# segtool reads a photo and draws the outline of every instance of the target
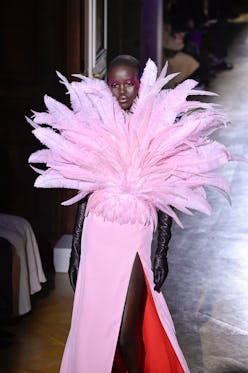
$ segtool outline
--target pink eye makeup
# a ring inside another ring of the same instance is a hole
[[[119,82],[115,80],[109,79],[108,81],[108,85],[112,88],[116,88],[121,84]]]
[[[125,84],[130,86],[131,85],[135,87],[139,86],[139,82],[137,77],[136,76],[132,76],[131,78],[125,80],[124,83]]]
[[[133,76],[129,78],[122,81],[121,82],[117,80],[111,79],[108,80],[108,84],[110,87],[111,88],[117,88],[121,85],[123,84],[123,85],[131,87],[132,86],[136,88],[137,87],[139,87],[139,82],[137,77],[135,76]]]

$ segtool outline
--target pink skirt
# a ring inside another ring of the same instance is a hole
[[[105,221],[100,217],[90,213],[85,219],[82,237],[82,251],[72,314],[71,326],[64,353],[61,366],[60,373],[111,373],[113,366],[116,373],[127,371],[117,359],[116,349],[125,301],[132,268],[136,254],[139,255],[145,275],[148,293],[145,309],[143,325],[143,336],[145,348],[145,366],[144,373],[188,373],[189,369],[176,339],[173,323],[163,295],[153,290],[153,276],[150,255],[153,232],[152,227],[139,224],[122,224]]]

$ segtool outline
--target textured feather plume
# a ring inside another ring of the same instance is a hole
[[[29,163],[45,163],[46,170],[33,169],[40,173],[35,183],[36,187],[50,188],[55,187],[68,188],[77,190],[75,197],[62,203],[66,205],[77,202],[87,194],[91,194],[88,205],[88,211],[92,211],[108,220],[128,223],[156,224],[156,210],[160,209],[173,217],[178,224],[182,226],[175,209],[190,215],[194,209],[211,215],[211,208],[208,203],[204,187],[210,186],[221,192],[228,200],[230,192],[230,185],[215,169],[233,159],[224,145],[210,139],[209,135],[219,128],[226,125],[225,115],[217,105],[191,100],[187,100],[188,96],[201,94],[214,95],[210,92],[199,92],[194,89],[197,83],[193,80],[186,80],[174,89],[164,89],[164,85],[176,75],[166,76],[167,64],[157,79],[157,68],[153,61],[148,60],[142,78],[138,97],[129,114],[122,111],[116,99],[104,81],[77,75],[82,81],[69,83],[67,79],[57,72],[61,82],[67,88],[71,103],[71,108],[45,95],[46,112],[40,113],[34,112],[33,121],[27,118],[28,122],[34,127],[33,134],[48,148],[33,153],[29,159]]]

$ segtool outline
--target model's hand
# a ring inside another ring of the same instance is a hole
[[[162,291],[161,290],[161,288],[168,274],[168,264],[166,252],[165,250],[159,253],[156,253],[154,260],[153,268],[154,276],[154,285],[155,283],[154,290],[156,290],[158,292]]]
[[[168,274],[168,263],[167,258],[168,246],[171,236],[171,232],[172,218],[168,215],[161,211],[158,211],[158,228],[157,248],[155,253],[154,264],[153,262],[154,282],[155,285],[154,290],[160,292],[162,286]]]
[[[75,291],[77,279],[78,272],[80,260],[80,255],[79,257],[78,253],[75,248],[75,244],[74,247],[73,245],[74,249],[72,249],[70,258],[69,267],[68,271],[69,277],[70,282],[73,289]],[[78,248],[80,254],[80,250],[81,246],[80,246],[79,250]],[[80,244],[81,245],[81,241]]]

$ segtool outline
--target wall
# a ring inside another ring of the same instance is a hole
[[[36,174],[29,166],[27,161],[30,154],[41,146],[31,134],[31,127],[26,123],[24,115],[31,116],[31,109],[39,111],[44,109],[43,97],[45,93],[65,101],[66,97],[64,90],[58,82],[55,70],[59,70],[63,73],[67,73],[66,58],[66,2],[57,0],[51,1],[47,0],[39,1],[28,0],[20,1],[14,0],[10,2],[4,2],[1,6],[2,21],[0,25],[1,39],[0,82],[1,87],[0,94],[1,116],[0,135],[1,141],[0,152],[2,156],[3,166],[1,181],[1,211],[24,216],[30,221],[38,235],[54,240],[59,236],[63,222],[63,208],[59,204],[61,200],[61,191],[55,190],[39,190],[32,187]]]
[[[24,216],[29,220],[38,236],[53,243],[64,233],[71,233],[75,215],[75,206],[69,207],[63,207],[59,203],[71,196],[71,191],[51,189],[37,189],[32,186],[37,175],[28,164],[29,154],[42,147],[31,133],[31,127],[26,122],[24,116],[31,116],[31,109],[38,111],[44,110],[43,97],[46,93],[65,103],[69,103],[64,88],[58,81],[55,71],[59,71],[70,79],[71,73],[79,73],[83,68],[83,57],[84,19],[83,14],[84,0],[12,0],[1,5],[2,21],[0,25],[1,42],[0,77],[0,136],[1,140],[0,151],[3,166],[2,170],[1,187],[0,210],[4,212]],[[153,41],[156,36],[158,13],[160,0],[154,0],[149,5],[149,1],[133,0],[108,0],[108,61],[119,53],[126,53],[131,54],[141,59],[144,42],[150,37],[150,47],[145,51],[149,54],[153,52]],[[150,23],[144,32],[144,25],[147,21],[145,14],[142,9],[145,3],[147,13],[152,10],[155,1],[156,5],[156,18],[149,18]],[[152,39],[150,32],[153,27]]]

